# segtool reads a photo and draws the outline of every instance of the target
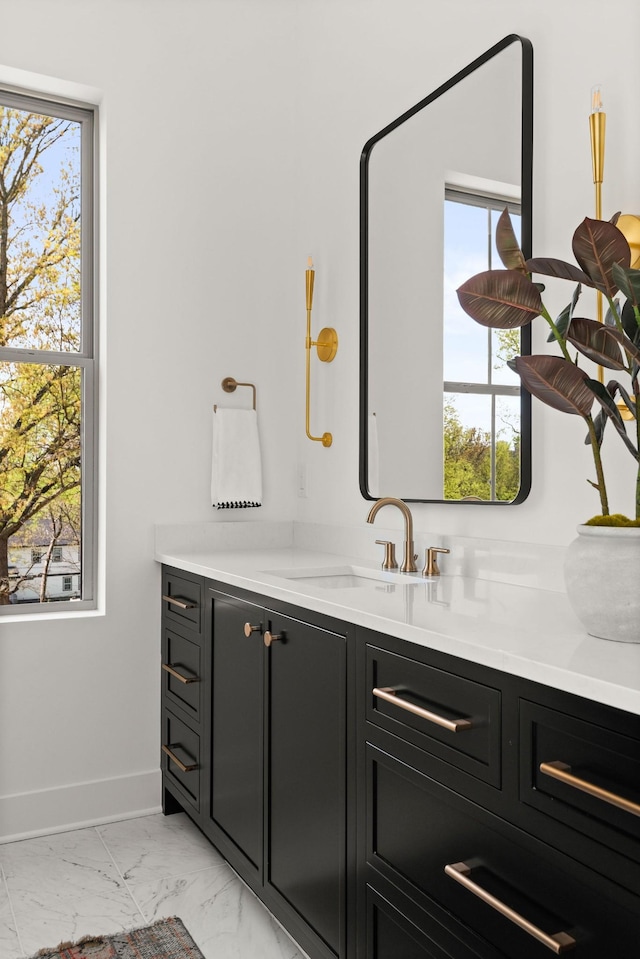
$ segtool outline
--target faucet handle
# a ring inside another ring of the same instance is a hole
[[[426,551],[426,558],[425,566],[422,572],[422,576],[427,577],[440,576],[440,570],[437,561],[436,554],[440,553],[449,554],[451,549],[436,547],[429,547]]]
[[[393,570],[397,569],[398,565],[395,554],[395,545],[392,541],[380,540],[375,540],[376,544],[383,545],[385,546],[385,555],[382,564],[382,569]]]

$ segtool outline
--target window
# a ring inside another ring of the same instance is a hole
[[[95,482],[96,403],[94,289],[94,110],[0,90],[0,612],[51,610],[51,603],[68,601],[68,588],[47,571],[51,562],[61,564],[65,555],[71,556],[79,577],[77,608],[94,606]]]
[[[63,576],[63,582],[62,587],[64,592],[72,591],[73,587],[73,576]]]
[[[509,503],[518,495],[520,484],[520,379],[506,363],[521,352],[520,330],[494,330],[480,326],[463,312],[452,293],[466,277],[486,270],[503,268],[495,247],[495,227],[501,213],[507,206],[516,234],[520,226],[520,204],[509,197],[457,190],[449,186],[445,191],[445,259],[444,266],[445,298],[443,411],[444,431],[444,477],[445,499],[473,499]]]

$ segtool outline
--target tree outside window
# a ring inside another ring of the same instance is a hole
[[[57,589],[47,582],[50,563],[64,564],[67,548],[83,583],[82,600],[92,600],[94,471],[93,268],[93,113],[88,110],[0,92],[0,608],[69,599],[62,570]]]

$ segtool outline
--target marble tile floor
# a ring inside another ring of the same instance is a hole
[[[0,959],[22,959],[62,941],[74,941],[89,934],[106,934],[141,926],[160,918],[175,915],[181,917],[206,959],[305,959],[293,941],[184,814],[169,816],[156,815],[0,845]]]

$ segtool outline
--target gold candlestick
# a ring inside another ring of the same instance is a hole
[[[595,187],[595,219],[602,219],[601,205],[602,201],[602,186],[604,171],[606,120],[606,115],[602,108],[602,99],[601,88],[598,84],[592,90],[591,112],[589,118],[593,179]],[[598,322],[603,323],[603,296],[601,291],[596,291],[596,315]],[[598,378],[600,382],[604,382],[604,371],[602,366],[598,366]]]

